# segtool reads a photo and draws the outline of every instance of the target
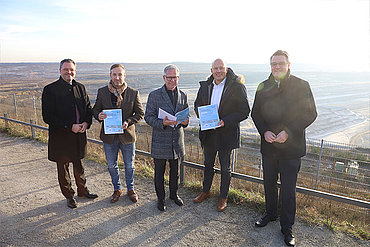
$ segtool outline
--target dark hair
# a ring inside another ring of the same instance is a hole
[[[60,63],[60,69],[61,69],[63,64],[66,63],[71,63],[75,65],[76,67],[76,64],[73,60],[68,58],[69,59],[63,59]]]
[[[278,50],[275,52],[274,53],[270,58],[270,62],[274,55],[275,56],[285,56],[287,60],[288,64],[289,62],[289,55],[286,51],[280,50]]]
[[[123,69],[125,72],[125,69],[123,65],[119,64],[114,64],[110,67],[110,71],[111,71],[115,68],[119,67]]]

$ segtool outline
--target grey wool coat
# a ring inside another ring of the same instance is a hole
[[[165,84],[162,87],[151,92],[148,97],[144,119],[153,129],[152,133],[151,156],[157,159],[176,159],[181,158],[185,155],[184,136],[183,128],[187,127],[180,124],[176,127],[167,126],[163,127],[163,120],[158,118],[158,114],[159,108],[173,115],[182,110],[186,109],[188,106],[186,94],[177,88],[174,90],[178,90],[178,99],[175,109],[167,93]]]

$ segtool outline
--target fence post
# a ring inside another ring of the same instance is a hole
[[[258,175],[259,173],[258,177],[261,178],[261,175],[262,171],[261,173],[262,169],[262,158],[260,158],[259,171]]]
[[[15,93],[13,93],[13,97],[14,105],[15,116],[17,117],[17,108],[16,97]]]
[[[234,172],[235,170],[235,149],[233,149],[231,153],[232,158],[231,163],[231,171]]]
[[[31,136],[33,140],[35,138],[35,134],[34,125],[33,119],[30,119]]]
[[[316,180],[314,189],[316,190],[317,188],[318,179],[320,167],[322,154],[323,146],[323,139],[321,139],[320,154],[319,153],[318,165],[316,177]]]
[[[34,122],[37,126],[37,116],[36,105],[35,98],[36,97],[32,96],[33,104],[34,114],[35,120]]]
[[[5,126],[8,130],[9,127],[7,117],[8,119],[8,117],[7,113],[4,113],[5,122]]]
[[[185,158],[181,158],[180,169],[180,186],[183,186],[185,182],[184,179],[185,181],[185,167],[183,163],[184,159]]]

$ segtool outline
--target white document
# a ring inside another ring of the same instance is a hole
[[[215,105],[208,105],[200,107],[198,107],[199,117],[200,118],[201,130],[205,130],[214,129],[220,127],[220,125],[218,125],[219,119],[217,107],[217,105],[213,104]]]
[[[107,134],[120,134],[124,133],[123,129],[122,128],[122,114],[121,109],[114,109],[110,110],[103,110],[104,113],[108,115],[107,116],[104,120],[104,133]]]

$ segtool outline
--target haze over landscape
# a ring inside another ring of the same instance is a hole
[[[171,61],[210,62],[219,56],[229,63],[258,64],[268,63],[268,59],[275,50],[282,49],[290,52],[292,63],[298,63],[319,65],[322,70],[351,71],[368,71],[370,67],[369,58],[370,41],[369,22],[369,0],[286,0],[276,1],[272,0],[250,1],[232,0],[228,1],[210,0],[198,1],[194,0],[182,1],[161,0],[157,1],[143,0],[139,1],[115,0],[100,1],[96,0],[65,1],[45,0],[0,0],[0,62],[57,62],[67,57],[73,58],[78,62],[102,62],[167,63]]]
[[[249,99],[251,106],[257,84],[269,76],[269,58],[276,49],[283,49],[290,53],[292,73],[310,82],[319,111],[319,117],[307,131],[310,138],[322,138],[345,143],[360,143],[369,146],[370,138],[369,118],[370,114],[370,26],[369,20],[370,6],[368,0],[281,0],[241,1],[235,0],[175,1],[163,0],[159,1],[91,0],[72,1],[20,0],[0,0],[0,84],[3,95],[12,90],[35,90],[40,92],[43,86],[58,77],[58,61],[68,57],[77,61],[77,79],[87,85],[91,99],[95,98],[97,88],[105,84],[109,78],[108,70],[110,65],[116,62],[123,63],[127,69],[127,80],[130,85],[139,89],[145,103],[148,92],[162,85],[161,74],[165,64],[172,62],[181,68],[180,86],[189,94],[189,102],[192,106],[199,80],[205,79],[209,75],[210,63],[217,57],[223,58],[236,72],[245,76]],[[249,119],[243,126],[245,132],[256,132],[253,125]],[[194,127],[198,120],[193,119]]]

